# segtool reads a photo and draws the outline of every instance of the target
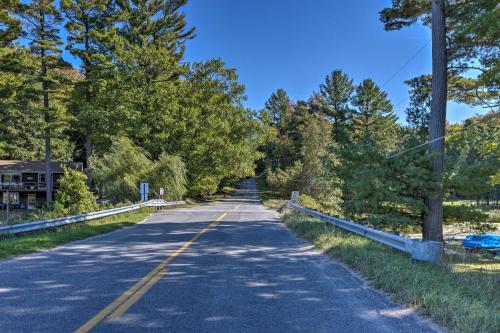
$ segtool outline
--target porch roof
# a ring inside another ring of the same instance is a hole
[[[39,173],[45,171],[45,162],[42,160],[25,161],[17,160],[0,160],[0,173],[5,172],[35,172]],[[66,163],[53,161],[55,162],[51,162],[51,167],[52,173],[63,173],[63,166],[75,169],[82,170],[82,164],[77,162]]]

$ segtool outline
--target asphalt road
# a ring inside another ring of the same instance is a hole
[[[393,303],[383,294],[374,290],[343,265],[314,250],[310,244],[298,238],[281,223],[276,212],[266,209],[259,203],[253,180],[242,182],[242,188],[235,197],[211,205],[171,210],[154,214],[144,222],[128,228],[62,246],[50,251],[0,262],[0,332],[149,332],[420,332],[435,332],[441,330],[427,320],[421,319],[412,310]]]

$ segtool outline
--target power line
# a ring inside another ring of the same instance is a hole
[[[398,75],[411,61],[429,45],[431,41],[429,40],[410,57],[400,68],[381,85],[381,89],[384,87]]]
[[[390,159],[396,157],[405,153],[419,148],[425,146],[429,144],[440,140],[446,137],[448,135],[445,135],[429,141],[428,141],[424,143],[397,153],[390,156],[387,158]]]
[[[454,133],[446,134],[443,136],[437,138],[418,145],[407,149],[387,157],[389,159],[396,157],[413,150],[420,148],[429,144],[443,139],[447,137],[452,137],[459,134],[459,133],[463,131],[468,130],[477,125],[483,123],[481,122],[485,120],[484,118],[479,120],[469,126],[465,127],[462,127],[459,131]]]

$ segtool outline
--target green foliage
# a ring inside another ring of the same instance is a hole
[[[203,197],[208,196],[214,194],[217,190],[219,183],[215,177],[211,177],[207,176],[197,180],[192,186],[190,190],[190,195],[197,197]]]
[[[14,14],[15,10],[19,4],[19,0],[3,0],[0,4],[0,49],[10,45],[14,41],[18,38],[22,30],[21,26],[20,21]]]
[[[445,223],[451,224],[454,223],[474,223],[487,222],[488,218],[488,214],[486,214],[477,208],[469,206],[461,205],[453,206],[455,205],[444,205],[443,218]]]
[[[90,191],[86,184],[86,176],[81,172],[67,168],[64,171],[64,176],[59,181],[60,187],[56,195],[56,200],[53,207],[57,210],[61,208],[68,212],[70,214],[75,214],[91,212],[97,210],[98,208],[94,194]]]
[[[291,192],[298,189],[303,168],[303,164],[299,161],[298,161],[293,165],[284,170],[278,169],[274,170],[276,171],[270,170],[267,172],[266,181],[272,190],[279,192],[282,197],[290,197]]]
[[[100,157],[94,156],[91,160],[91,166],[97,187],[102,196],[111,198],[114,202],[139,201],[139,185],[140,181],[148,181],[150,184],[150,194],[153,198],[160,186],[165,188],[166,198],[171,199],[180,199],[186,190],[186,172],[184,164],[178,157],[163,155],[156,161],[151,160],[148,153],[143,149],[133,144],[130,139],[123,137],[119,137],[114,140],[109,152]]]
[[[169,200],[180,200],[186,191],[187,181],[186,170],[185,165],[181,158],[177,156],[173,156],[162,154],[157,161],[152,162],[147,174],[143,178],[149,180],[151,195],[158,195],[160,187],[165,189],[164,199]]]
[[[426,138],[428,134],[428,128],[430,109],[430,101],[431,87],[429,79],[422,79],[422,77],[418,77],[405,82],[410,86],[410,106],[405,110],[406,116],[406,120],[410,127],[416,134],[422,138]]]
[[[394,115],[392,105],[387,96],[387,93],[382,91],[371,79],[365,79],[362,83],[357,86],[352,102],[355,109],[353,117],[353,122],[354,140],[370,140],[379,150],[386,151],[392,150],[395,146],[397,130],[396,119],[398,118]]]
[[[491,112],[482,116],[474,117],[469,119],[462,125],[456,125],[450,128],[450,137],[448,141],[449,148],[446,161],[449,166],[449,171],[447,177],[447,185],[455,194],[467,196],[473,196],[491,193],[500,186],[498,175],[498,171],[500,168],[500,147],[498,144],[498,138],[500,135],[500,114],[497,112]]]

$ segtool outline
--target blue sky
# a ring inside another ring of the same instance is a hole
[[[358,83],[365,78],[373,78],[378,85],[383,85],[413,56],[412,60],[389,82],[383,86],[395,106],[409,95],[404,80],[431,71],[431,45],[424,46],[431,38],[429,29],[421,26],[414,26],[398,31],[385,32],[382,24],[378,19],[378,11],[390,5],[390,0],[371,1],[367,0],[190,0],[185,8],[188,24],[196,28],[196,38],[188,42],[185,56],[187,61],[198,61],[216,57],[222,58],[229,67],[236,68],[241,82],[245,85],[248,98],[245,102],[245,106],[258,110],[262,108],[272,92],[279,88],[284,88],[294,100],[308,98],[313,91],[317,91],[325,76],[334,69],[340,68]],[[449,102],[447,117],[449,122],[458,122],[477,113],[484,113],[480,109]],[[403,122],[407,99],[394,109]],[[415,55],[423,47],[422,51]]]

